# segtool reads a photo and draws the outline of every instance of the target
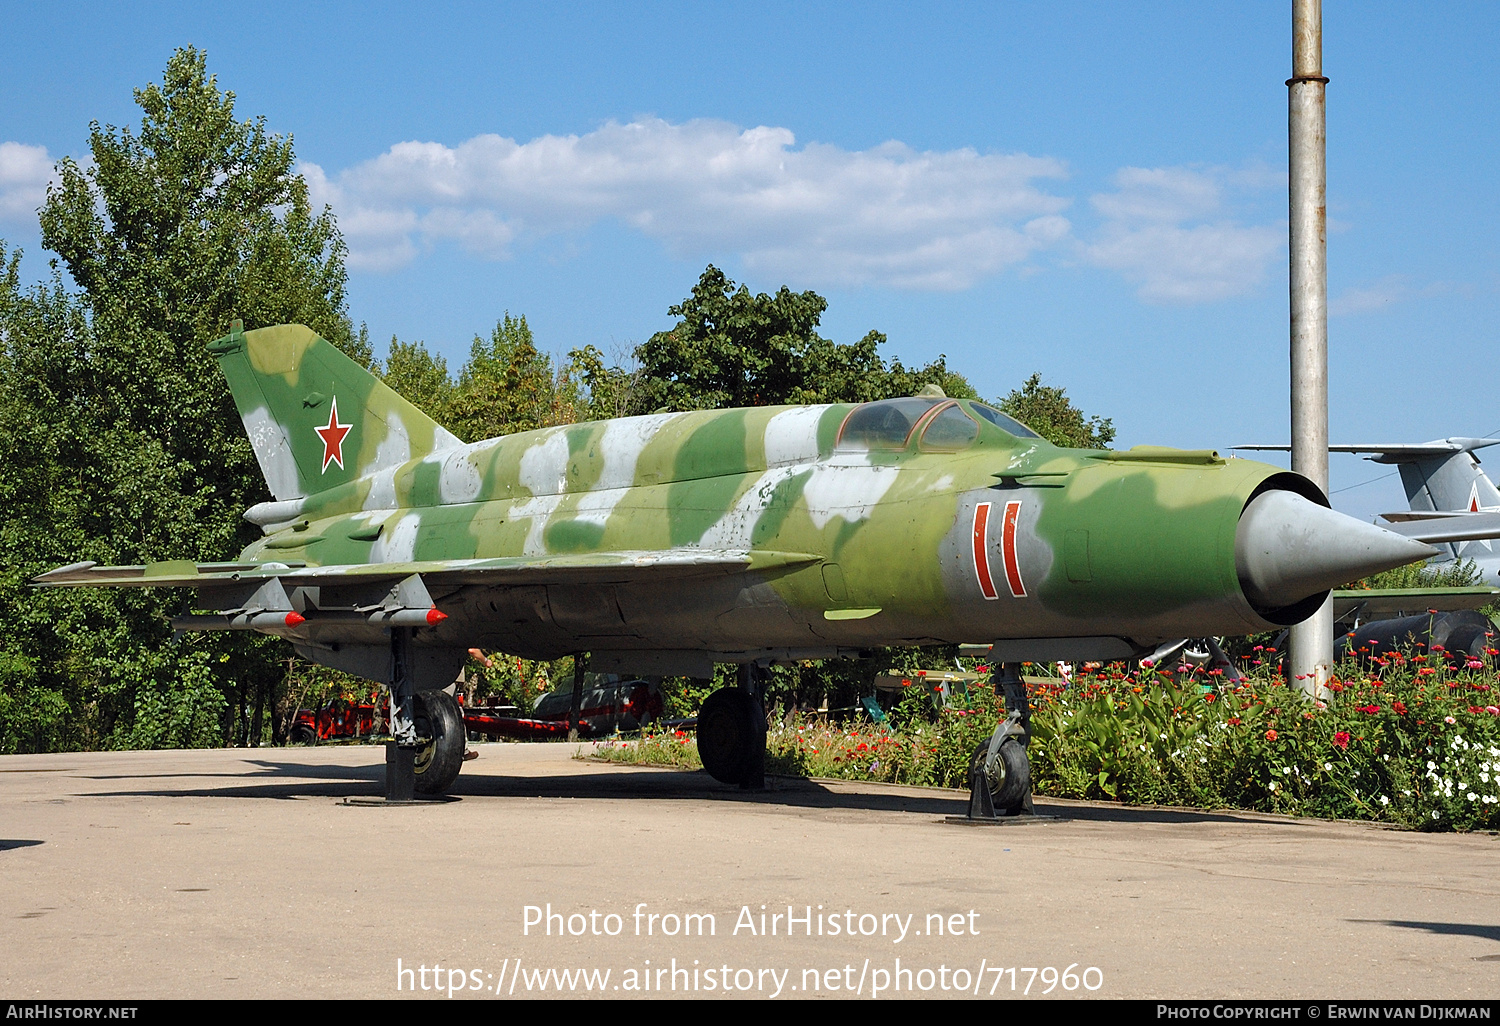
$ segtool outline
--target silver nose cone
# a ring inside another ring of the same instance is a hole
[[[1270,490],[1255,498],[1242,513],[1236,535],[1236,566],[1245,597],[1258,609],[1277,609],[1365,576],[1436,555],[1439,550],[1336,512],[1288,490]]]

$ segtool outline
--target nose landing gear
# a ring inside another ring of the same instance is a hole
[[[1004,697],[1007,715],[997,726],[991,737],[977,746],[970,760],[969,775],[971,794],[967,821],[995,821],[1005,817],[1034,816],[1029,765],[1026,749],[1030,734],[1029,704],[1018,666],[1012,663],[998,665],[992,676],[996,692]]]

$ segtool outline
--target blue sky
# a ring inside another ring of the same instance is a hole
[[[198,45],[242,117],[265,116],[270,131],[290,134],[316,197],[333,205],[351,246],[350,313],[378,338],[422,339],[456,363],[504,311],[526,315],[544,348],[622,350],[659,329],[709,261],[758,291],[815,289],[830,299],[823,334],[849,342],[875,327],[891,337],[885,354],[918,363],[943,353],[986,394],[1003,395],[1034,371],[1119,427],[1119,443],[1219,447],[1286,437],[1285,138],[1290,4],[912,4],[349,5],[263,4],[233,12],[194,5],[5,5],[0,60],[0,238],[26,249],[28,278],[46,273],[33,213],[54,160],[85,153],[89,122],[136,124],[131,90],[159,78],[174,47]],[[1324,12],[1329,134],[1331,433],[1335,441],[1399,441],[1500,432],[1493,376],[1500,270],[1496,177],[1498,8],[1480,4],[1327,3]],[[1405,506],[1396,478],[1351,456],[1333,457],[1334,504],[1359,516]]]

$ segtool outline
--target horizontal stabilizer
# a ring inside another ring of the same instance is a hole
[[[1416,541],[1432,544],[1453,542],[1489,540],[1500,538],[1500,513],[1488,512],[1471,513],[1459,512],[1455,514],[1396,520],[1386,525],[1386,529]]]
[[[1378,514],[1378,518],[1393,523],[1408,523],[1418,521],[1428,521],[1445,518],[1463,517],[1471,515],[1468,511],[1460,510],[1410,510]]]
[[[1453,437],[1421,443],[1354,444],[1328,445],[1328,452],[1357,453],[1372,453],[1371,462],[1395,464],[1451,455],[1475,450],[1500,443],[1500,438]],[[1290,451],[1291,446],[1287,444],[1248,444],[1231,447],[1237,450],[1279,451]]]

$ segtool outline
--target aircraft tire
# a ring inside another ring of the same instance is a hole
[[[1014,738],[1008,738],[1001,743],[994,774],[986,773],[986,779],[989,783],[992,801],[997,813],[1003,814],[1015,812],[1023,807],[1031,788],[1028,757],[1024,747]],[[982,766],[988,754],[989,740],[985,739],[977,746],[971,758],[971,766]]]
[[[727,784],[737,784],[743,780],[755,753],[755,719],[751,696],[739,688],[727,687],[713,692],[704,702],[698,717],[697,738],[699,755],[705,769],[714,779]]]
[[[317,745],[319,739],[317,732],[305,724],[298,724],[292,729],[289,742],[293,744]]]
[[[444,691],[424,691],[416,693],[413,716],[418,734],[433,739],[417,751],[415,758],[415,791],[424,794],[443,794],[450,788],[459,775],[466,747],[466,735],[462,715],[455,699]]]

